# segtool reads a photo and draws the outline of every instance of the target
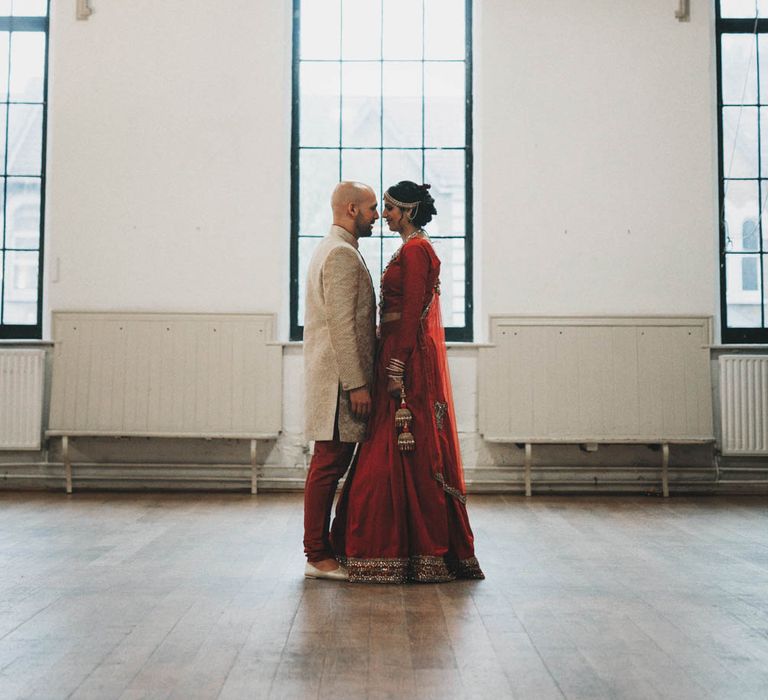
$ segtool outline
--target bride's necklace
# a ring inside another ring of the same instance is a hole
[[[412,239],[422,235],[425,239],[429,241],[429,237],[426,231],[420,228],[414,231],[406,237],[402,244],[395,251],[385,267],[382,273],[380,281],[379,306],[379,319],[383,315],[384,297],[384,278],[391,264],[395,262],[399,256],[402,249],[405,244]]]
[[[423,229],[419,228],[414,231],[405,238],[403,244],[416,237],[423,234],[424,237],[428,239],[429,237],[427,233]]]
[[[412,239],[417,237],[422,236],[427,240],[430,240],[427,232],[420,228],[414,231],[406,237],[401,245],[397,249],[393,254],[389,261],[385,267],[382,273],[382,279],[384,274],[392,263],[398,258],[403,246]]]

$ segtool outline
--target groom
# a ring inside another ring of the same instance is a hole
[[[367,419],[370,413],[375,343],[375,297],[369,272],[359,252],[358,239],[372,235],[373,224],[379,217],[375,192],[368,186],[355,182],[339,182],[332,195],[333,227],[314,252],[307,271],[304,336],[304,350],[306,439],[316,441],[305,486],[304,515],[304,546],[307,559],[305,577],[347,580],[347,572],[336,560],[329,541],[330,514],[338,482],[349,466],[356,444],[366,438]]]

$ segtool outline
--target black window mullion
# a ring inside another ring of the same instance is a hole
[[[720,2],[716,1],[716,61],[718,116],[717,122],[718,134],[718,167],[719,171],[718,184],[719,207],[718,212],[719,237],[720,241],[719,262],[721,302],[721,336],[724,343],[729,333],[727,321],[727,306],[726,297],[727,283],[726,272],[727,268],[726,245],[727,228],[724,205],[725,201],[725,192],[723,138],[723,123],[722,114],[723,110],[722,85],[722,32],[720,20]]]
[[[290,317],[290,338],[295,339],[301,338],[301,330],[298,325],[299,262],[299,181],[299,125],[300,111],[299,88],[300,54],[300,25],[301,21],[300,4],[301,0],[293,0],[292,66],[292,104],[291,127],[291,198],[290,202],[291,216],[290,259],[290,297],[289,301]]]
[[[19,32],[47,32],[48,28],[48,17],[36,17],[6,16],[0,16],[0,31]]]
[[[716,21],[716,25],[718,33],[743,34],[768,33],[768,18],[762,18],[758,19],[750,18],[722,18]]]

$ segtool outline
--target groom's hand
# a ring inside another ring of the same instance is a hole
[[[352,412],[355,418],[362,420],[367,419],[370,414],[372,402],[370,394],[367,387],[363,386],[356,389],[351,390],[349,394]]]

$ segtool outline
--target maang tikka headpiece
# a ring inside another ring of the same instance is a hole
[[[398,207],[404,210],[413,210],[406,214],[409,221],[413,221],[417,213],[419,206],[422,202],[418,201],[409,203],[402,202],[393,198],[387,190],[384,195],[384,200],[389,203]]]

